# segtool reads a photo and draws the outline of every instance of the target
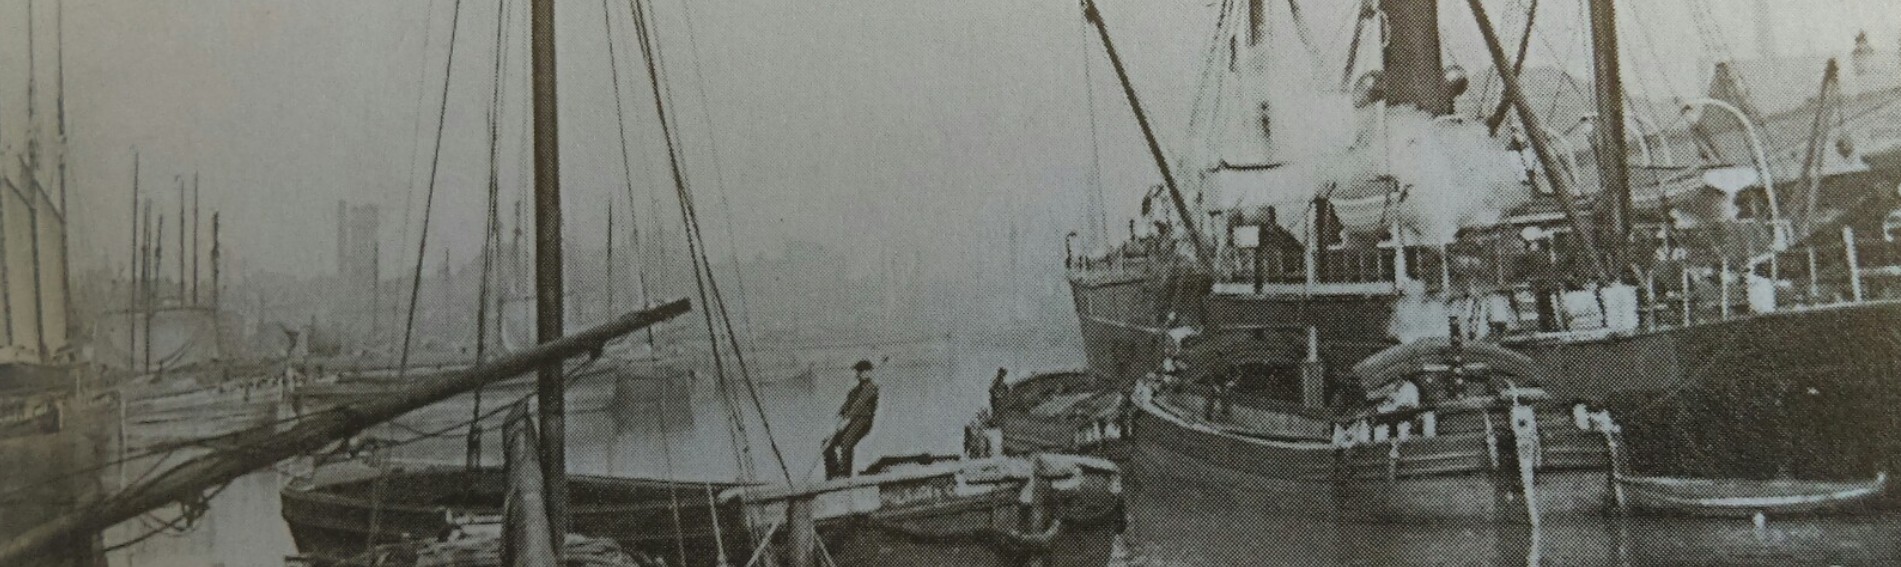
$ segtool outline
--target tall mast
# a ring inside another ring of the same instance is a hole
[[[1093,0],[1085,0],[1083,5],[1085,18],[1096,28],[1146,142],[1152,158],[1162,176],[1187,238],[1193,245],[1197,258],[1203,267],[1212,270],[1212,259],[1194,222],[1194,214],[1188,207],[1140,102],[1134,90],[1121,60],[1114,47],[1105,24]]]
[[[162,269],[163,263],[164,217],[160,214],[157,219],[156,224],[150,240],[152,252],[151,264],[152,268],[152,278],[148,288],[147,307],[145,319],[146,342],[145,357],[145,364],[147,372],[153,372],[152,359],[152,324],[155,317],[159,283],[160,279],[158,275]],[[148,208],[146,212],[150,213],[152,209]]]
[[[177,254],[178,258],[179,298],[182,304],[187,290],[187,227],[186,223],[187,215],[187,195],[186,186],[182,177],[180,175],[178,195],[179,215],[177,220],[178,232],[178,243]]]
[[[139,154],[135,151],[132,178],[132,197],[129,222],[130,250],[130,295],[127,306],[126,317],[128,332],[128,369],[137,369],[137,326],[134,314],[140,303],[140,298],[144,283],[143,273],[144,265],[140,245],[139,193]]]
[[[44,301],[39,226],[39,217],[41,197],[39,178],[39,130],[37,121],[36,68],[36,46],[34,28],[34,2],[29,0],[27,5],[28,71],[27,106],[28,110],[27,171],[25,204],[27,208],[30,257],[32,264],[31,276],[35,343],[40,358],[44,360],[48,353],[45,331]]]
[[[191,257],[190,291],[189,295],[191,304],[195,305],[199,303],[200,254],[201,249],[200,236],[201,213],[200,204],[199,177],[195,171],[192,182]]]
[[[1620,71],[1618,41],[1615,17],[1615,0],[1589,0],[1593,53],[1595,94],[1598,118],[1595,130],[1595,149],[1602,194],[1609,197],[1606,204],[1609,220],[1606,231],[1608,251],[1614,260],[1620,257],[1631,228],[1630,214],[1631,204],[1625,135],[1624,97]]]
[[[151,373],[152,359],[151,329],[154,310],[154,289],[156,285],[154,281],[158,272],[154,243],[153,215],[152,202],[148,200],[143,206],[141,229],[142,244],[141,281],[143,285],[141,291],[141,304],[143,308],[143,317],[144,355],[141,368],[144,373]]]
[[[554,0],[531,0],[530,37],[532,77],[535,245],[536,322],[537,342],[544,344],[558,340],[564,332],[562,228],[558,153],[555,15]],[[551,362],[539,368],[537,394],[540,422],[541,465],[545,482],[547,507],[553,538],[557,544],[565,539],[568,523],[568,499],[565,463],[565,408],[562,369],[558,362]]]
[[[220,238],[220,215],[218,211],[214,211],[211,218],[211,235],[210,268],[211,286],[209,293],[211,307],[215,310],[220,306],[220,294],[221,272],[220,264],[222,252]],[[219,319],[214,318],[214,322]]]
[[[56,105],[56,130],[58,141],[59,209],[63,216],[67,209],[66,159],[67,139],[64,98],[63,33],[63,2],[56,3],[56,86],[57,90]]]
[[[77,327],[72,323],[75,319],[71,301],[70,246],[72,217],[68,209],[67,180],[67,137],[64,98],[63,34],[63,2],[56,4],[56,125],[57,141],[58,207],[61,223],[60,227],[59,282],[66,333],[70,335]]]

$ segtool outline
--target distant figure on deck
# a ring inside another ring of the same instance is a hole
[[[1007,373],[1006,368],[998,368],[995,376],[989,388],[989,397],[991,408],[993,412],[1000,410],[1005,397],[1009,391],[1009,387],[1005,380]]]
[[[1218,418],[1231,418],[1233,414],[1232,399],[1235,390],[1238,386],[1239,378],[1238,374],[1229,374],[1219,377],[1210,384],[1212,387],[1204,406],[1204,418],[1212,420]]]
[[[838,413],[838,422],[834,433],[824,448],[824,454],[827,479],[846,477],[855,474],[853,463],[855,449],[872,427],[878,402],[878,387],[869,375],[874,366],[868,360],[861,360],[852,367],[856,374],[858,383],[851,391]]]

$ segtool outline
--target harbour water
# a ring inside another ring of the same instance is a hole
[[[1301,518],[1277,519],[1233,512],[1261,506],[1280,495],[1204,490],[1156,480],[1167,476],[1129,469],[1126,486],[1130,520],[1125,537],[1128,564],[1156,566],[1281,565],[1577,565],[1879,565],[1901,554],[1901,515],[1871,515],[1808,519],[1770,517],[1764,521],[1629,518],[1548,522],[1539,527],[1476,525],[1334,524]],[[877,424],[858,452],[861,467],[880,454],[957,453],[962,426],[983,406],[989,378],[999,366],[1016,374],[1081,366],[1082,351],[1069,339],[999,345],[956,335],[907,344],[803,350],[789,358],[813,362],[815,381],[781,380],[798,372],[796,367],[757,368],[758,394],[790,475],[802,479],[817,474],[818,448],[851,381],[849,372],[835,369],[839,360],[891,358],[875,373],[884,393]],[[736,444],[729,412],[707,372],[673,390],[657,382],[641,396],[603,403],[599,390],[613,386],[605,375],[575,384],[569,430],[569,463],[576,473],[718,481],[747,478],[770,482],[783,479],[770,441],[748,402],[742,404],[749,443]],[[302,472],[293,462],[217,488],[203,513],[186,525],[108,554],[110,566],[278,566],[297,551],[280,514],[278,491]],[[468,419],[473,399],[465,396],[371,431],[371,436],[410,442],[377,455],[389,463],[461,463],[467,442],[461,432],[417,438]],[[116,545],[179,517],[182,508],[174,505],[108,531],[105,545]],[[500,447],[491,427],[484,458],[498,463]],[[514,400],[493,391],[483,400],[486,409]],[[127,464],[134,480],[155,463],[140,461]],[[110,468],[106,483],[112,486],[120,472]],[[168,457],[173,462],[190,454],[182,450]]]

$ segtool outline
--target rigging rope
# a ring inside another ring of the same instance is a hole
[[[733,214],[725,187],[719,149],[716,139],[717,131],[713,122],[710,103],[706,93],[706,82],[703,73],[692,15],[692,0],[682,0],[681,3],[690,55],[689,59],[695,74],[695,87],[701,106],[700,116],[707,133],[707,147],[714,177],[714,193],[719,197],[724,219],[729,254],[735,261],[731,274],[737,296],[741,321],[740,326],[745,330],[748,342],[755,342],[748,307],[748,296],[743,275],[736,261],[740,257],[736,244],[737,240],[733,226]],[[746,374],[742,362],[742,376]],[[736,342],[733,349],[738,350],[739,346]]]
[[[481,280],[479,284],[476,337],[476,364],[485,362],[490,311],[491,282],[494,278],[493,257],[499,245],[499,182],[498,175],[499,123],[502,101],[505,34],[508,10],[507,0],[497,4],[491,103],[488,112],[489,137],[487,211],[481,255]],[[483,388],[479,386],[473,390],[472,416],[477,419],[468,432],[467,466],[473,468],[479,465],[481,457],[480,445],[482,432],[479,421],[481,413]],[[502,314],[496,313],[497,320]]]
[[[1093,229],[1090,237],[1098,247],[1108,245],[1106,211],[1103,197],[1101,171],[1101,153],[1099,137],[1099,119],[1095,94],[1095,82],[1093,78],[1093,58],[1089,49],[1090,30],[1087,21],[1079,21],[1078,25],[1081,35],[1080,45],[1085,79],[1084,86],[1086,94],[1091,150],[1091,176],[1088,182],[1091,199],[1089,201],[1091,210],[1086,211]]]
[[[436,183],[441,159],[442,141],[446,119],[449,89],[453,72],[453,59],[460,14],[461,0],[455,0],[451,23],[448,50],[445,60],[441,102],[439,109],[436,139],[425,196],[418,248],[402,344],[398,373],[399,380],[407,370],[422,277],[422,271],[427,252],[428,230]]]
[[[423,113],[424,103],[428,91],[426,81],[430,60],[430,48],[434,36],[433,29],[433,17],[437,0],[430,0],[425,6],[423,27],[424,35],[415,75],[417,79],[416,96],[413,113],[412,138],[418,142],[411,145],[411,153],[409,159],[409,170],[406,176],[403,210],[403,223],[399,241],[407,242],[409,238],[409,225],[406,221],[414,211],[414,200],[421,142],[423,138]],[[392,305],[393,315],[400,315],[402,305]],[[381,314],[375,312],[377,307],[373,302],[372,308],[373,316],[380,318]]]
[[[716,388],[728,414],[728,427],[734,443],[736,465],[742,478],[748,480],[756,478],[747,440],[749,435],[726,377],[720,343],[712,323],[712,312],[701,269],[697,233],[689,221],[690,195],[683,195],[686,181],[682,175],[673,136],[664,109],[670,105],[670,91],[662,91],[664,67],[656,46],[650,45],[649,31],[645,18],[645,8],[636,0],[629,0],[629,20],[634,25],[641,52],[650,80],[650,86],[668,152],[668,162],[675,181],[676,198],[680,200],[684,236],[687,241],[696,287],[703,304],[709,307],[701,311],[709,342],[709,353],[715,369]]]
[[[656,63],[660,58],[657,32],[646,19],[641,0],[631,0],[635,24],[655,94],[656,109],[663,133],[667,133],[669,163],[675,182],[676,195],[681,205],[681,213],[688,237],[689,252],[696,266],[695,277],[703,303],[715,308],[702,310],[709,338],[712,342],[715,368],[722,383],[726,380],[723,361],[718,352],[718,335],[713,326],[713,310],[717,312],[730,344],[745,387],[766,434],[775,459],[789,485],[793,480],[750,375],[727,309],[705,248],[706,244],[698,219],[695,204],[682,170],[682,161],[676,137],[666,111],[668,95],[661,92],[664,81]]]

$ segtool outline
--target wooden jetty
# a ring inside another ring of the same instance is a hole
[[[1086,456],[1039,455],[1030,457],[996,457],[952,460],[905,466],[793,488],[770,486],[735,488],[721,495],[721,502],[741,506],[751,538],[775,544],[755,549],[753,562],[765,557],[798,567],[815,566],[821,556],[840,566],[929,565],[1016,565],[1032,558],[1042,558],[1047,566],[1104,566],[1123,524],[1119,467],[1105,460]],[[782,557],[767,556],[775,546]]]

